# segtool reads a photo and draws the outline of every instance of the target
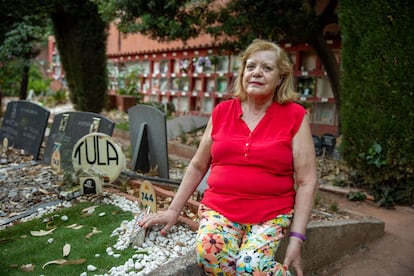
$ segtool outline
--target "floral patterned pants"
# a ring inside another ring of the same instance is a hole
[[[202,267],[207,275],[263,275],[286,276],[291,275],[281,264],[275,261],[274,257],[287,228],[291,225],[292,214],[281,215],[271,220],[258,224],[243,224],[231,222],[225,217],[215,211],[210,209],[201,203],[198,212],[200,219],[200,225],[198,231],[196,242],[197,259],[200,267]]]

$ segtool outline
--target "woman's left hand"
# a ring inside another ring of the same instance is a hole
[[[287,248],[283,265],[286,268],[292,267],[296,273],[296,276],[303,276],[301,253],[302,245],[303,241],[293,237],[291,237]]]

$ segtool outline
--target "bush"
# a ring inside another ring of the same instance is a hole
[[[414,175],[414,137],[412,133],[414,126],[414,113],[412,108],[414,103],[414,83],[406,78],[414,75],[414,32],[412,15],[414,11],[409,1],[386,0],[368,1],[345,0],[341,2],[340,22],[343,39],[342,44],[342,83],[340,117],[342,121],[341,132],[343,136],[341,151],[347,162],[363,176],[365,185],[381,205],[390,206],[397,204],[412,204],[414,197],[413,189]]]

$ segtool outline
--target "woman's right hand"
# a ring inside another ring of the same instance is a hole
[[[172,226],[175,225],[178,219],[179,214],[175,211],[169,209],[165,211],[159,211],[156,213],[149,214],[142,218],[138,225],[141,227],[146,228],[159,224],[164,225],[164,227],[160,230],[160,234],[164,236],[165,236]]]

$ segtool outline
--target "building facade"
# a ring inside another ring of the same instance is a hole
[[[114,97],[120,89],[125,89],[130,83],[132,77],[134,84],[133,93],[139,94],[143,102],[153,102],[173,105],[177,114],[193,114],[209,116],[215,105],[222,101],[231,97],[230,88],[236,76],[241,63],[237,53],[228,52],[220,48],[220,44],[208,35],[203,35],[195,39],[191,39],[184,44],[180,41],[166,42],[158,42],[140,34],[123,35],[115,26],[111,24],[107,44],[109,83],[108,95]],[[319,58],[309,45],[292,45],[287,42],[280,45],[288,52],[294,67],[295,87],[300,94],[300,101],[306,105],[311,115],[311,125],[313,134],[320,135],[327,133],[338,134],[338,117],[329,80]],[[64,79],[63,71],[59,61],[59,57],[54,40],[49,38],[49,59],[51,66],[50,74],[55,80]],[[340,65],[340,38],[327,40]]]

